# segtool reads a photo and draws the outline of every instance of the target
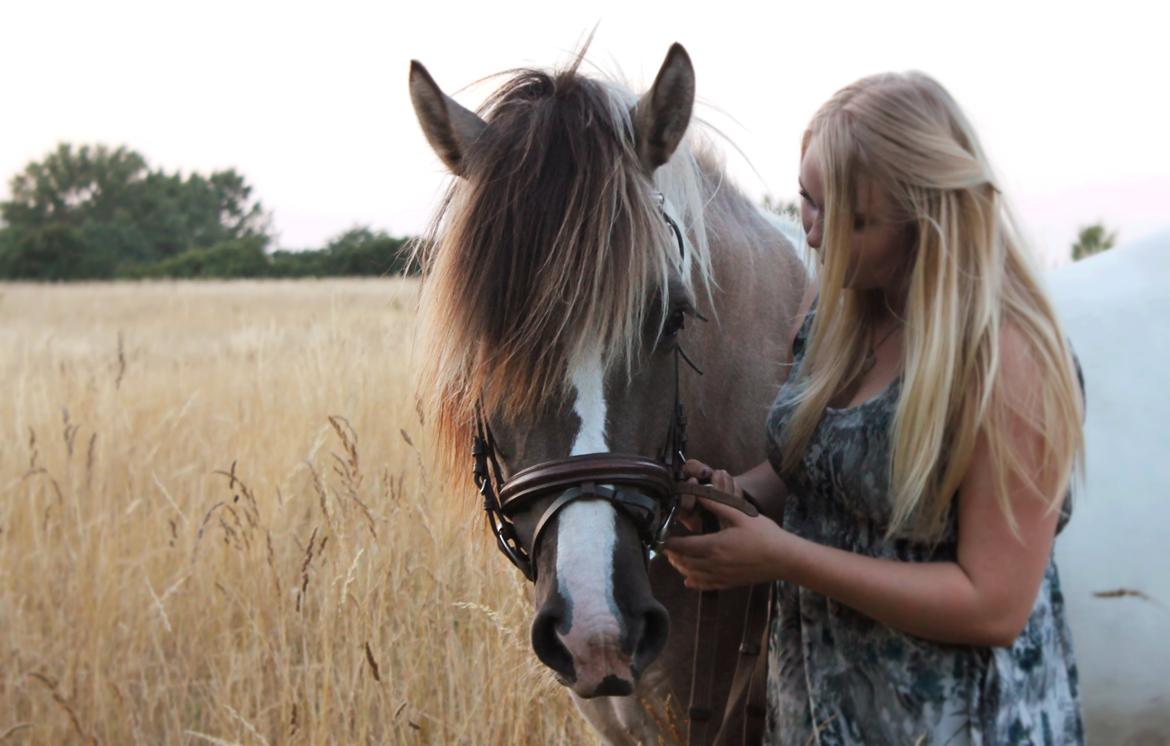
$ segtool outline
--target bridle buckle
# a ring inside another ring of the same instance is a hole
[[[655,552],[659,551],[669,535],[677,516],[681,501],[676,494],[672,499],[667,514],[663,519],[654,535],[652,544],[650,548]]]

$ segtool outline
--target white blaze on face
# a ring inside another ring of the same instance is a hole
[[[574,657],[588,666],[612,664],[611,655],[616,654],[622,626],[615,615],[616,604],[613,600],[613,562],[616,539],[616,511],[609,502],[597,500],[574,501],[561,512],[558,521],[556,568],[559,592],[572,606],[572,627],[564,641]],[[604,372],[599,349],[584,357],[573,369],[570,379],[576,394],[574,409],[581,423],[570,456],[609,451],[605,440],[606,406],[604,395]],[[601,639],[612,640],[612,650],[591,650]],[[578,670],[578,678],[589,673]]]
[[[571,373],[571,383],[576,394],[574,409],[581,422],[580,428],[571,449],[570,455],[608,452],[608,447],[605,441],[606,405],[604,394],[604,373],[600,350],[593,350],[578,361]]]

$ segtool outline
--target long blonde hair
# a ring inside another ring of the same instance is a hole
[[[888,532],[934,542],[945,533],[954,497],[969,468],[980,432],[988,434],[998,500],[1011,526],[1016,529],[1008,488],[1013,477],[1043,494],[1053,507],[1060,503],[1076,465],[1083,465],[1082,406],[1071,352],[973,130],[955,101],[941,85],[921,72],[869,76],[839,91],[817,112],[802,138],[802,155],[815,137],[821,159],[825,206],[818,307],[798,386],[797,404],[783,438],[784,470],[797,465],[830,399],[861,374],[872,323],[871,291],[844,288],[859,176],[868,177],[889,194],[910,226],[909,282],[904,314],[903,383],[892,426],[890,479],[892,516]],[[1038,484],[1032,465],[1025,464],[1008,446],[1005,427],[1020,425],[1019,412],[999,381],[1001,328],[1014,327],[1044,378],[1036,419],[1022,424],[1044,435],[1043,473],[1060,475],[1059,484]]]

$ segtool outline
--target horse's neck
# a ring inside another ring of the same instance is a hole
[[[764,459],[764,417],[779,385],[787,356],[788,336],[807,282],[804,267],[792,247],[758,209],[725,181],[707,202],[706,220],[712,261],[712,309],[700,292],[699,307],[711,321],[693,325],[682,344],[704,373],[703,377],[686,370],[686,401],[690,414],[690,455],[736,473]]]

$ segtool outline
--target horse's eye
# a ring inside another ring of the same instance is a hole
[[[662,333],[664,338],[674,336],[685,327],[685,311],[680,308],[672,311],[665,324]]]

